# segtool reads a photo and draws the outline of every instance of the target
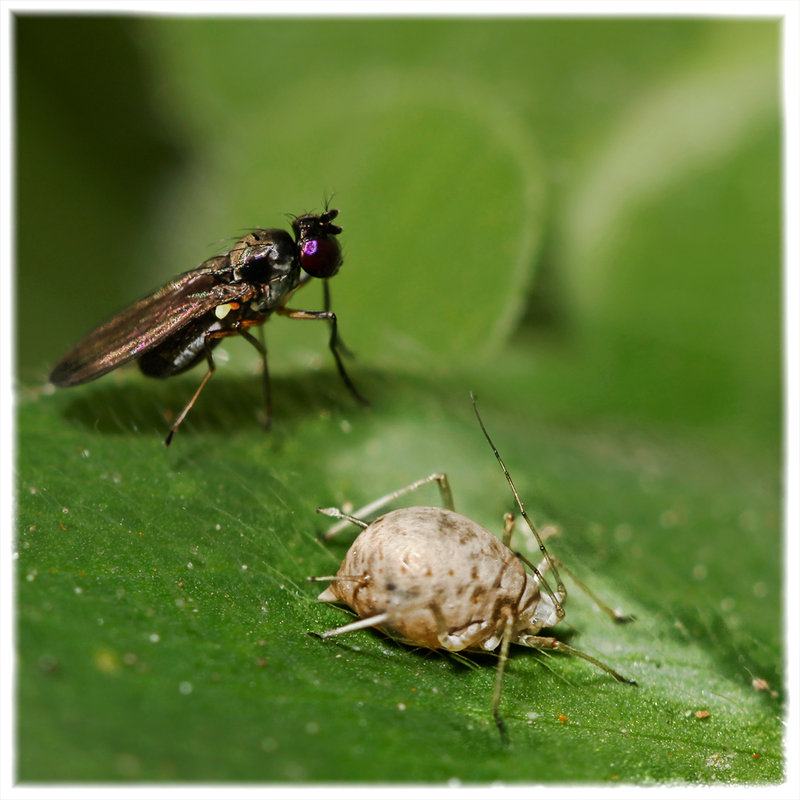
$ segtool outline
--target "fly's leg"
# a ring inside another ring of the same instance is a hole
[[[204,345],[208,370],[194,394],[173,423],[164,441],[165,446],[169,446],[175,433],[196,401],[201,392],[215,371],[215,366],[212,354],[212,350],[208,343],[213,340],[235,335],[240,335],[253,345],[262,356],[266,417],[265,427],[269,427],[271,403],[271,392],[267,361],[266,347],[262,343],[246,330],[248,323],[239,321],[229,329],[220,331],[213,331],[205,336]],[[250,325],[258,323],[254,320]]]
[[[552,637],[547,637],[535,635],[523,635],[518,637],[517,642],[523,645],[546,650],[560,651],[583,659],[595,665],[608,673],[618,681],[624,683],[635,686],[639,684],[634,680],[625,678],[610,666],[602,662],[590,655],[584,652],[571,647],[563,642]]]
[[[215,366],[211,349],[206,345],[205,354],[208,366],[208,370],[195,392],[173,423],[164,441],[165,446],[169,446],[176,431],[194,404],[202,390],[215,371]]]
[[[443,473],[434,473],[407,486],[383,496],[357,510],[351,515],[345,514],[336,508],[318,508],[316,512],[342,520],[324,532],[323,539],[329,540],[352,523],[364,528],[368,525],[363,522],[364,518],[383,508],[396,499],[434,481],[438,483],[443,507],[454,511],[453,498],[447,475]]]
[[[323,280],[323,301],[324,309],[327,313],[331,311],[331,302],[329,284],[329,280]],[[352,352],[345,344],[338,333],[336,339],[338,351],[347,358],[354,358],[354,354]]]
[[[344,367],[339,350],[339,342],[336,316],[331,310],[317,311],[294,310],[283,307],[276,308],[276,313],[293,319],[314,320],[329,320],[331,332],[329,340],[329,347],[334,357],[341,378],[355,399],[364,406],[369,406],[369,402],[359,393],[349,377]]]
[[[325,312],[330,312],[331,308],[330,285],[328,280],[323,280],[323,306]],[[343,355],[349,358],[354,358],[354,354],[345,344],[339,335],[337,334],[336,338],[338,351]],[[295,289],[299,289],[313,280],[312,276],[304,273]]]
[[[262,362],[262,374],[265,409],[264,425],[265,429],[269,429],[271,422],[271,385],[268,367],[266,346],[263,340],[263,328],[259,329],[261,339],[258,339],[246,330],[243,323],[237,323],[235,331],[249,342],[258,351],[261,356]]]

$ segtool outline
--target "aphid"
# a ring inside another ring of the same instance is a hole
[[[628,622],[634,618],[620,615],[601,601],[546,549],[541,535],[529,518],[510,475],[483,424],[473,396],[472,401],[479,424],[504,473],[521,514],[536,538],[542,557],[538,567],[509,548],[514,525],[514,514],[506,514],[502,542],[485,528],[453,510],[452,495],[446,475],[437,473],[381,498],[350,515],[335,508],[320,508],[317,512],[342,520],[329,530],[326,539],[351,523],[363,529],[348,551],[336,575],[309,579],[332,582],[319,596],[319,600],[346,604],[359,616],[355,622],[316,635],[323,639],[374,626],[393,638],[409,645],[452,651],[500,651],[492,704],[492,713],[504,742],[507,734],[498,709],[510,643],[568,653],[598,666],[620,682],[636,685],[609,666],[551,636],[538,635],[541,629],[556,625],[566,616],[563,606],[567,593],[558,569],[563,569],[616,623]],[[405,494],[435,480],[439,485],[444,508],[416,506],[390,511],[369,524],[361,519]],[[524,571],[526,563],[533,574]]]
[[[267,427],[270,421],[271,393],[265,346],[247,330],[266,321],[273,312],[293,319],[329,321],[330,327],[329,346],[341,377],[350,392],[361,404],[368,404],[353,385],[342,363],[336,316],[331,310],[327,280],[337,273],[342,263],[341,245],[335,237],[343,230],[332,222],[339,212],[332,208],[319,215],[309,214],[293,218],[294,238],[282,229],[258,229],[241,238],[228,252],[211,258],[125,309],[88,334],[56,364],[49,378],[54,385],[68,387],[91,381],[136,358],[144,375],[161,378],[177,375],[205,360],[209,369],[194,394],[173,423],[165,440],[167,446],[215,369],[212,352],[224,337],[240,335],[253,345],[262,357]],[[295,310],[285,306],[295,290],[315,278],[324,279],[324,311]]]

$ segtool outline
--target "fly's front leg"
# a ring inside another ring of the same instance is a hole
[[[321,311],[294,310],[283,307],[276,308],[276,313],[293,319],[312,320],[327,320],[331,325],[331,334],[329,340],[329,347],[334,357],[340,376],[350,392],[359,403],[365,406],[369,406],[369,402],[359,393],[349,377],[344,367],[339,350],[339,341],[336,315],[331,310]]]
[[[439,487],[443,507],[454,511],[453,498],[447,475],[443,473],[434,473],[407,486],[385,495],[358,509],[350,515],[346,515],[337,509],[317,509],[318,512],[341,520],[324,533],[323,538],[328,541],[351,524],[356,524],[363,528],[367,525],[362,520],[366,517],[385,507],[394,500],[436,480]]]
[[[325,312],[331,312],[331,304],[329,283],[326,279],[323,283],[323,302]],[[346,346],[341,337],[337,335],[337,346],[341,354],[349,358],[354,358],[354,355],[350,349]]]
[[[325,312],[331,312],[331,305],[330,284],[328,280],[323,280],[323,307]],[[341,337],[337,333],[336,340],[336,346],[341,354],[349,358],[353,358],[355,354],[346,346]],[[295,290],[296,291],[312,281],[314,278],[310,275],[304,272]]]

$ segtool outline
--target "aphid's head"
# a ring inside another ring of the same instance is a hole
[[[314,278],[329,278],[335,275],[342,263],[341,245],[335,237],[343,231],[341,227],[331,223],[338,214],[338,210],[330,209],[320,215],[308,214],[295,218],[292,223],[300,255],[300,263],[303,270]]]
[[[541,591],[540,581],[536,576],[526,573],[526,585],[517,607],[518,617],[516,628],[516,634],[535,635],[543,628],[556,626],[562,617],[557,612],[553,600],[548,593]],[[564,597],[558,594],[559,603],[563,602]]]

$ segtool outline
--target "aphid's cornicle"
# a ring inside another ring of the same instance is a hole
[[[124,310],[88,334],[58,362],[50,374],[50,381],[57,386],[67,387],[91,381],[136,358],[143,373],[162,378],[180,374],[205,360],[209,369],[194,394],[173,423],[165,440],[167,445],[216,368],[211,353],[224,337],[240,335],[256,348],[262,357],[266,420],[269,425],[271,399],[265,347],[248,329],[262,324],[273,312],[293,319],[326,320],[331,326],[329,346],[344,383],[359,402],[367,404],[348,376],[341,359],[336,317],[330,308],[327,280],[335,275],[342,264],[341,247],[336,237],[343,230],[332,222],[339,212],[332,208],[320,215],[308,214],[293,219],[294,240],[288,232],[278,229],[258,229],[241,238],[227,253],[211,258]],[[286,305],[295,290],[315,277],[325,279],[325,309],[321,311],[295,310]]]
[[[562,568],[616,622],[631,621],[604,604],[559,561],[548,553],[541,536],[527,514],[505,465],[488,435],[475,405],[477,419],[505,474],[520,511],[538,542],[543,557],[537,567],[509,548],[514,522],[513,514],[506,515],[502,542],[486,529],[454,510],[447,476],[437,473],[369,504],[350,515],[333,508],[317,509],[321,513],[342,520],[329,530],[328,538],[352,522],[363,529],[348,551],[336,575],[309,579],[332,581],[319,596],[321,601],[344,603],[359,615],[356,621],[318,635],[326,638],[374,626],[398,640],[411,645],[454,651],[500,651],[492,708],[501,736],[506,739],[505,727],[498,710],[509,645],[515,643],[543,649],[558,650],[583,658],[611,674],[618,681],[636,685],[608,665],[552,637],[539,635],[541,629],[554,626],[566,616],[562,605],[568,594],[557,569]],[[390,511],[369,524],[361,519],[401,496],[435,480],[440,486],[444,507],[411,507]],[[556,582],[553,590],[546,576],[549,572]],[[531,568],[532,574],[525,571],[523,562]]]

